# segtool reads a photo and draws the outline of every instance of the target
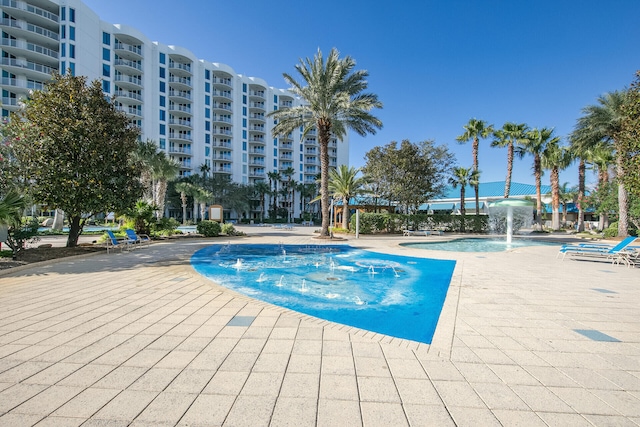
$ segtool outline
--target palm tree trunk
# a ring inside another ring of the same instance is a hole
[[[586,165],[584,159],[581,158],[578,169],[578,193],[577,197],[578,209],[578,223],[577,232],[584,232],[584,212],[583,203],[585,191],[585,177]]]
[[[513,142],[508,143],[507,166],[507,175],[505,181],[504,199],[509,197],[511,182],[512,173],[514,156],[514,147]]]
[[[349,226],[349,213],[348,200],[347,198],[343,198],[343,209],[342,228],[346,230]]]
[[[537,153],[534,157],[534,168],[536,191],[536,223],[537,221],[539,231],[542,231],[542,213],[541,180],[541,161],[540,157]]]
[[[329,162],[328,147],[330,136],[331,124],[319,121],[318,126],[318,134],[320,150],[321,170],[321,205],[322,221],[320,237],[329,237],[330,211],[329,191],[328,187],[329,173]]]
[[[463,233],[465,232],[465,218],[466,214],[465,201],[465,187],[464,182],[461,186],[461,205],[460,212],[461,210],[460,228],[460,232]]]
[[[559,203],[559,170],[557,167],[553,167],[551,171],[551,175],[550,177],[551,181],[552,193],[552,229],[556,231],[560,229]]]
[[[473,167],[474,173],[478,171],[479,164],[478,163],[478,158],[479,140],[476,136],[473,141],[472,149],[473,161]],[[476,227],[480,228],[479,227],[479,218],[480,214],[479,211],[480,207],[479,198],[479,185],[475,183],[474,188],[475,195],[476,223]],[[480,231],[479,229],[476,231]]]

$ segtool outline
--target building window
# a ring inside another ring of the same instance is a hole
[[[274,157],[277,157],[277,148],[274,148],[273,153]]]
[[[166,55],[164,53],[160,53],[159,56],[159,60],[160,64],[165,64],[166,62]]]
[[[164,124],[160,124],[159,128],[160,134],[161,135],[165,135],[166,133],[166,125]]]
[[[65,39],[66,37],[66,27],[65,25],[61,25],[60,30],[60,37],[61,39]]]
[[[105,77],[110,77],[110,65],[106,64],[103,64],[103,68],[102,75]]]
[[[242,131],[243,138],[247,139],[245,138],[247,138],[247,131],[245,130]]]
[[[242,112],[243,116],[246,116],[247,114],[247,107],[242,107]]]
[[[103,54],[102,56],[104,61],[110,61],[110,49],[106,48],[103,48]]]
[[[110,93],[110,83],[111,82],[104,80],[102,82],[102,88],[103,92],[104,92],[108,94]]]
[[[111,46],[110,45],[110,34],[106,32],[103,32],[103,44]]]
[[[66,7],[61,7],[60,15],[60,19],[61,21],[65,21],[66,19]]]
[[[206,144],[210,144],[210,138],[211,140],[210,134],[205,134],[205,142]]]
[[[277,168],[277,159],[275,159],[274,158],[273,163],[274,168]]]
[[[242,126],[246,128],[247,126],[247,120],[248,119],[244,118],[242,120]]]
[[[71,8],[69,8],[69,21],[71,22],[75,22],[75,9]]]
[[[73,41],[75,41],[75,27],[73,26],[69,26],[69,39]]]
[[[205,147],[205,155],[206,157],[210,156],[210,147]]]
[[[210,84],[209,82],[205,82],[205,92],[209,93],[210,91]]]
[[[165,110],[159,110],[159,120],[162,121],[166,121],[166,114]]]
[[[205,121],[205,129],[206,131],[210,131],[211,130],[210,127],[210,123],[209,121]]]
[[[243,104],[247,104],[247,96],[245,95],[243,95],[242,100]]]
[[[245,141],[243,141],[242,146],[243,151],[246,151],[247,149],[247,142]]]
[[[61,43],[60,55],[61,57],[65,57],[66,55],[66,43]]]
[[[69,46],[69,57],[75,59],[75,45],[71,44]]]
[[[166,97],[161,95],[159,101],[160,106],[162,107],[166,107]]]
[[[164,67],[160,67],[159,70],[159,77],[161,78],[165,78],[166,76],[166,69]]]
[[[75,76],[75,63],[73,62],[69,62],[69,68],[71,71],[71,75],[74,76]]]
[[[160,138],[159,141],[159,148],[164,149],[166,148],[166,139],[164,138]]]
[[[211,114],[211,110],[209,108],[205,108],[205,118],[210,119]]]
[[[166,91],[166,83],[161,81],[160,83],[159,81],[159,89],[161,93],[165,93]]]
[[[278,100],[278,96],[276,95],[274,95],[274,103],[277,104]]]
[[[210,104],[211,97],[209,95],[205,95],[205,105],[209,106]]]
[[[246,83],[243,83],[242,89],[243,93],[246,93],[247,91],[247,87]]]
[[[278,143],[278,142],[277,138],[273,140],[274,146],[277,147]]]
[[[61,73],[63,76],[66,72],[66,63],[65,61],[61,61],[60,66]]]

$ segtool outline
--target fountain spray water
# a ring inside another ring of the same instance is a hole
[[[283,285],[283,281],[284,275],[281,275],[281,276],[277,284],[275,285],[278,287],[282,287]]]
[[[530,226],[533,219],[533,206],[531,202],[525,200],[511,199],[503,199],[489,204],[489,222],[491,231],[505,235],[506,244],[511,244],[513,235],[516,232],[521,228]]]
[[[308,288],[306,286],[306,279],[303,279],[302,282],[300,290],[302,292],[307,292],[308,290]]]

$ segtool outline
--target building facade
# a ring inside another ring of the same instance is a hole
[[[0,47],[2,54],[1,61],[2,117],[20,108],[20,100],[28,96],[30,91],[41,89],[55,72],[87,76],[89,80],[102,79],[103,90],[140,130],[142,140],[151,139],[169,156],[180,163],[180,176],[186,177],[204,170],[227,177],[235,182],[249,184],[268,180],[268,172],[281,172],[294,168],[293,179],[301,183],[314,183],[320,171],[319,147],[315,135],[308,135],[302,140],[299,130],[285,137],[276,137],[270,132],[274,122],[265,116],[272,110],[297,105],[300,101],[288,91],[271,87],[263,79],[236,74],[230,66],[201,59],[185,48],[165,45],[150,40],[136,28],[104,22],[80,0],[0,0],[2,40]],[[329,146],[330,165],[348,164],[348,141],[334,141]],[[293,216],[297,217],[302,210],[301,202],[295,204]],[[249,217],[258,218],[258,212],[252,212]]]

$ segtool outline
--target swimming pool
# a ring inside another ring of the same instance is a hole
[[[427,343],[431,342],[454,269],[455,261],[397,256],[370,252],[343,245],[265,245],[226,244],[211,246],[196,252],[191,259],[192,265],[197,272],[217,283],[251,297],[323,319],[396,337]]]
[[[511,243],[506,243],[505,239],[479,238],[462,238],[444,242],[430,242],[408,243],[401,243],[401,246],[413,248],[424,249],[460,252],[499,252],[529,246],[540,246],[559,245],[556,243],[530,239],[513,239]]]

